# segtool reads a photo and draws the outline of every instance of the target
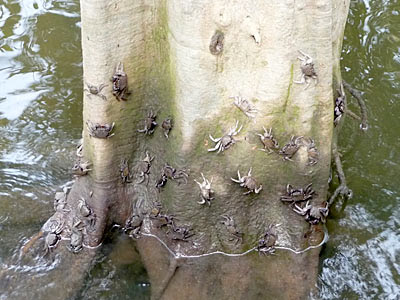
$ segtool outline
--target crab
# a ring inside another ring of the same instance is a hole
[[[72,226],[71,228],[70,243],[71,244],[67,245],[67,249],[75,254],[81,251],[83,247],[83,237],[82,228],[77,227],[81,224],[81,220],[78,219]]]
[[[239,108],[246,116],[250,118],[254,118],[258,111],[253,104],[250,103],[247,99],[243,98],[240,96],[236,96],[234,97],[230,97],[231,99],[235,99],[234,100],[233,104]]]
[[[130,218],[127,220],[125,225],[124,232],[128,234],[131,237],[136,238],[136,239],[140,237],[140,231],[143,221],[143,217],[135,214]]]
[[[145,154],[146,154],[145,158],[140,161],[137,167],[137,170],[139,179],[138,184],[142,183],[147,180],[146,186],[148,183],[148,182],[150,171],[151,163],[154,158],[154,155],[152,158],[146,150]]]
[[[168,139],[169,137],[169,133],[173,126],[172,121],[172,119],[170,118],[168,118],[164,120],[161,126],[164,132],[164,136]]]
[[[72,171],[75,176],[82,176],[87,175],[88,172],[92,170],[92,169],[88,168],[92,165],[88,162],[86,162],[79,160],[74,164],[73,168],[72,166]]]
[[[300,81],[294,81],[294,83],[301,84],[307,83],[306,84],[305,90],[309,87],[311,79],[313,79],[317,82],[318,81],[316,72],[315,72],[313,60],[309,55],[299,50],[299,53],[303,56],[299,56],[298,58],[301,62],[300,68],[301,68],[302,73]]]
[[[325,206],[326,207],[319,206],[321,207],[314,206],[309,204],[308,200],[304,208],[299,207],[296,203],[294,206],[295,206],[293,210],[297,213],[303,216],[305,216],[305,220],[311,224],[316,225],[321,222],[324,223],[326,222],[326,217],[328,216],[329,212],[329,207],[327,202]]]
[[[239,232],[237,228],[233,218],[227,215],[222,215],[223,219],[221,222],[221,224],[225,225],[228,232],[232,237],[228,240],[232,241],[235,241],[235,244],[242,243],[243,233]]]
[[[311,187],[313,183],[309,183],[304,189],[302,188],[293,188],[292,185],[288,184],[286,188],[286,190],[287,194],[280,197],[280,200],[284,202],[290,202],[291,206],[295,204],[310,200],[312,199],[315,192]]]
[[[166,185],[167,181],[167,176],[165,174],[161,174],[160,178],[157,180],[155,186],[159,192],[161,192],[161,188]]]
[[[337,99],[336,97],[335,103],[334,112],[334,124],[336,127],[339,123],[345,111],[346,96],[344,92],[343,84],[341,84],[341,89],[337,91],[339,95]]]
[[[86,201],[83,197],[81,197],[78,202],[78,210],[81,216],[84,217],[91,228],[95,225],[96,221],[96,216],[88,205]]]
[[[64,222],[60,222],[57,220],[52,220],[52,221],[49,226],[49,231],[46,236],[45,239],[45,252],[44,256],[48,254],[51,250],[57,246],[58,242],[61,238],[60,235],[62,232],[64,228]]]
[[[278,149],[279,147],[279,145],[277,141],[274,137],[272,133],[272,128],[271,128],[268,130],[266,130],[263,126],[264,132],[265,133],[261,134],[257,133],[258,136],[260,136],[261,141],[263,144],[263,149],[259,149],[259,150],[270,153],[273,153],[273,149]]]
[[[76,154],[78,158],[82,158],[83,156],[82,151],[83,153],[83,139],[80,139],[80,140],[77,146]]]
[[[63,191],[61,192],[57,192],[55,193],[54,204],[54,210],[56,211],[67,212],[71,211],[66,208],[67,204],[67,200],[68,188],[64,187]]]
[[[100,97],[104,100],[107,100],[106,96],[102,94],[101,95],[101,90],[107,85],[103,84],[100,84],[98,87],[90,84],[86,82],[87,90],[85,87],[84,91],[88,92],[87,96],[90,98],[92,95],[96,95]]]
[[[238,179],[231,178],[231,180],[235,182],[240,184],[241,187],[247,188],[248,191],[242,194],[246,195],[249,194],[253,192],[257,194],[262,190],[262,186],[261,184],[258,188],[257,186],[258,184],[256,180],[251,176],[252,170],[252,168],[250,168],[248,173],[247,176],[245,176],[241,177],[239,170],[237,171],[238,177]]]
[[[120,169],[120,174],[122,181],[122,183],[131,183],[130,179],[131,179],[132,175],[131,177],[128,161],[127,159],[123,159],[121,162]]]
[[[314,140],[311,138],[309,138],[309,142],[307,146],[308,160],[308,165],[312,166],[313,165],[317,164],[317,163],[319,160],[319,152],[317,148],[316,147]]]
[[[173,240],[180,241],[184,241],[186,242],[188,238],[192,237],[195,234],[190,232],[192,230],[185,227],[175,227],[175,225],[172,229],[167,232],[167,235]]]
[[[124,71],[122,62],[119,62],[116,68],[116,70],[111,80],[113,84],[112,88],[113,92],[112,92],[118,101],[122,100],[126,101],[127,97],[130,93],[128,90],[128,85],[127,87],[128,82],[127,75]]]
[[[166,179],[171,179],[176,180],[183,179],[186,185],[187,181],[187,177],[190,176],[183,170],[178,170],[174,168],[166,163],[163,168],[162,171],[162,177],[166,177]]]
[[[152,112],[154,111],[150,110],[147,115],[147,116],[144,120],[144,127],[145,128],[136,130],[141,133],[144,133],[150,135],[154,132],[155,128],[158,124],[155,122],[156,118],[157,115]]]
[[[149,214],[149,217],[152,218],[157,218],[161,213],[162,206],[160,202],[156,201],[154,204],[154,205]]]
[[[282,155],[284,160],[287,160],[292,161],[292,159],[291,159],[296,152],[297,152],[301,145],[299,141],[304,137],[302,136],[298,137],[292,136],[289,143],[282,147],[282,148],[279,152],[280,155]]]
[[[258,243],[256,250],[257,251],[261,254],[273,254],[275,251],[275,247],[276,241],[278,237],[276,230],[276,229],[280,224],[274,225],[276,224],[270,224],[267,229],[265,233],[261,238]]]
[[[233,137],[237,135],[243,127],[241,126],[237,129],[239,125],[239,121],[236,121],[236,123],[234,127],[229,130],[227,134],[226,134],[220,138],[213,138],[210,133],[209,137],[212,141],[216,143],[215,147],[207,150],[209,151],[209,152],[218,150],[217,154],[231,147],[236,142],[234,138]]]
[[[206,203],[210,206],[211,204],[211,200],[215,199],[211,196],[214,192],[211,188],[211,183],[212,185],[213,178],[211,178],[211,181],[209,181],[204,177],[203,173],[201,173],[202,179],[203,177],[203,182],[201,183],[196,180],[193,180],[199,185],[201,192],[201,201],[197,203],[202,205]]]
[[[94,137],[98,138],[103,139],[109,138],[115,135],[114,133],[111,133],[114,127],[115,123],[109,124],[101,124],[97,123],[93,124],[92,122],[88,121],[86,123],[88,131],[90,137]]]
[[[156,220],[156,227],[161,228],[165,227],[174,229],[176,226],[175,227],[174,216],[172,215],[162,214],[160,210],[156,215],[151,214],[150,217],[152,219]]]

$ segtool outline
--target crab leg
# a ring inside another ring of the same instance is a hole
[[[209,134],[209,137],[212,141],[216,143],[220,141],[222,138],[223,137],[219,138],[214,138],[210,135],[212,134]]]
[[[262,189],[262,185],[260,185],[259,188],[257,188],[255,189],[255,193],[258,194]]]

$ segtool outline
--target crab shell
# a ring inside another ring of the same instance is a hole
[[[249,176],[244,176],[241,181],[243,182],[239,185],[242,187],[245,187],[250,190],[253,191],[257,188],[257,184],[258,185],[256,181],[253,177]]]
[[[201,188],[201,195],[204,200],[211,200],[212,198],[212,190],[210,189],[205,188]]]
[[[83,235],[82,234],[79,230],[73,229],[73,231],[70,237],[70,243],[69,247],[72,252],[76,253],[82,250]]]
[[[223,150],[226,149],[227,149],[234,144],[235,144],[235,140],[234,139],[231,135],[224,135],[221,139],[221,146]]]
[[[93,127],[95,128],[91,128],[94,134],[97,138],[105,138],[109,137],[111,132],[114,127],[114,123],[110,125],[107,124],[103,125],[97,124]]]
[[[303,65],[301,65],[301,69],[304,75],[309,77],[313,77],[317,75],[314,68],[314,64],[312,63],[306,63]]]
[[[261,140],[264,146],[264,148],[270,149],[273,148],[278,148],[279,146],[279,145],[275,139],[272,139],[274,138],[269,136],[267,137],[261,138]]]

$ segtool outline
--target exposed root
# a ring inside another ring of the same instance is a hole
[[[161,298],[163,296],[164,292],[168,286],[176,272],[177,268],[179,267],[178,263],[178,259],[174,257],[170,257],[170,263],[165,277],[159,285],[157,294],[152,296],[152,298],[153,300],[157,300]]]
[[[21,249],[21,254],[22,256],[26,254],[29,250],[35,243],[36,241],[42,237],[44,233],[43,231],[40,231],[32,237]]]
[[[356,120],[361,121],[361,117],[356,114],[350,110],[348,109],[346,109],[346,113],[352,118]]]
[[[351,87],[348,83],[343,80],[342,81],[343,85],[345,89],[349,91],[352,96],[356,99],[360,108],[361,117],[361,121],[360,128],[365,131],[368,129],[367,118],[367,109],[365,103],[365,102],[362,98],[361,92],[358,90]],[[349,111],[345,111],[348,113],[349,113]]]
[[[333,155],[336,167],[336,171],[338,175],[340,184],[339,185],[336,189],[333,194],[329,199],[328,201],[328,205],[331,206],[335,199],[340,195],[349,199],[351,198],[353,194],[352,190],[348,188],[340,157],[340,156],[337,149],[337,142],[335,139],[332,144],[332,155]]]

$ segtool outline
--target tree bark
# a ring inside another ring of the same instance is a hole
[[[333,136],[333,92],[341,81],[339,63],[342,39],[349,5],[349,0],[289,1],[232,1],[82,0],[81,5],[84,82],[94,85],[107,84],[102,93],[107,99],[84,92],[83,152],[85,161],[90,161],[92,171],[77,180],[68,198],[69,213],[63,214],[67,234],[78,213],[78,202],[82,196],[96,215],[96,226],[84,235],[84,245],[95,247],[101,243],[104,234],[115,223],[123,227],[131,215],[144,215],[142,232],[158,236],[170,251],[154,237],[142,236],[137,243],[151,282],[153,298],[172,299],[256,299],[260,298],[303,299],[313,291],[317,277],[319,248],[298,254],[279,249],[274,256],[263,257],[254,252],[236,258],[217,254],[198,258],[181,258],[177,256],[206,254],[218,250],[227,253],[241,253],[255,246],[270,224],[279,224],[277,245],[295,249],[304,249],[322,241],[321,225],[315,226],[309,236],[310,225],[280,200],[288,183],[296,187],[303,187],[312,182],[315,193],[312,205],[322,205],[326,200],[331,158],[331,143]],[[317,165],[309,166],[306,146],[302,146],[290,162],[275,153],[269,155],[259,150],[262,146],[258,133],[263,133],[263,126],[272,130],[281,147],[294,135],[314,139],[320,154]],[[194,235],[186,241],[176,241],[148,215],[161,202],[163,212],[175,217],[176,226],[190,227]],[[112,94],[111,78],[120,61],[128,77],[129,94],[127,101],[118,101]],[[301,78],[299,49],[313,58],[318,79],[307,88],[295,82]],[[156,113],[158,125],[167,117],[173,118],[173,127],[167,140],[159,125],[151,136],[138,132],[144,125],[144,119],[151,110]],[[244,128],[234,137],[238,142],[221,153],[208,152],[215,144],[208,136],[221,137],[237,122]],[[254,177],[264,187],[259,194],[242,195],[246,191],[229,178],[237,178],[237,169],[244,176],[251,167]],[[165,163],[190,174],[186,184],[169,179],[159,192],[155,186]],[[112,137],[105,139],[91,137],[85,124],[86,122],[115,124]],[[214,198],[209,205],[200,205],[200,189],[194,180],[201,181],[201,172],[213,182]],[[137,165],[147,150],[154,158],[150,169],[149,184],[138,183]],[[249,118],[233,104],[231,97],[240,95],[253,103],[258,111],[254,118]],[[239,231],[243,232],[243,240],[235,244],[222,222],[222,214],[233,218]],[[122,160],[128,160],[133,177],[131,183],[123,183],[119,174]]]

